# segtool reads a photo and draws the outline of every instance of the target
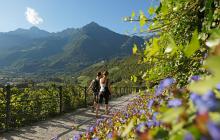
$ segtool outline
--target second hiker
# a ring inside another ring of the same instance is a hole
[[[101,78],[102,75],[101,72],[98,72],[95,79],[91,81],[93,82],[90,83],[90,86],[88,87],[88,91],[91,87],[93,94],[94,98],[93,103],[93,113],[94,111],[97,107],[99,98],[98,95],[99,97],[100,86],[99,82]]]
[[[108,106],[109,108],[108,104],[109,98],[111,94],[110,83],[109,85],[108,73],[109,75],[108,71],[104,71],[103,74],[102,78],[100,80],[100,87],[99,100],[99,104],[97,105],[96,112],[96,117],[98,117],[99,105],[100,104],[103,102],[103,97],[105,100],[106,114],[107,114],[109,113]]]

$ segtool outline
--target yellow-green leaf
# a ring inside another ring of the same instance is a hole
[[[136,54],[138,49],[136,44],[134,44],[133,50],[133,54]]]
[[[150,7],[148,10],[148,13],[151,15],[153,15],[155,11],[154,7]]]
[[[134,18],[135,16],[135,12],[133,11],[132,10],[131,18]]]
[[[123,132],[121,136],[124,137],[131,131],[134,126],[134,123],[133,118],[129,123],[125,130]]]
[[[210,77],[208,77],[205,79],[201,81],[194,83],[193,83],[189,86],[190,90],[199,94],[204,94],[206,93],[217,85],[220,81],[220,56],[213,56],[209,58],[208,58],[205,64],[206,67],[212,72],[214,76]]]
[[[140,12],[140,25],[141,27],[145,25],[147,20],[147,19],[143,12],[141,10]]]
[[[186,57],[191,57],[200,47],[198,36],[198,32],[199,31],[195,30],[192,37],[190,44],[185,47],[184,52],[184,53]]]
[[[158,46],[159,39],[158,38],[154,38],[153,41],[151,48],[149,48],[149,56],[152,56],[156,54],[160,49],[159,44]]]
[[[191,83],[193,84],[189,85],[189,89],[193,92],[197,93],[198,94],[204,94],[208,92],[209,90],[213,88],[218,84],[219,80],[220,79],[214,78],[213,77],[211,78],[211,77],[209,78],[205,80],[200,81],[195,83]]]
[[[177,119],[178,116],[183,112],[183,108],[179,107],[181,108],[172,108],[168,109],[165,113],[162,114],[161,119],[164,123],[165,122],[169,123]]]

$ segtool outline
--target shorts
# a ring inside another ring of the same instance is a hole
[[[101,105],[103,101],[103,97],[105,100],[105,104],[108,104],[109,100],[109,94],[105,94],[104,92],[100,92],[99,97],[99,102]]]
[[[93,93],[94,97],[93,101],[96,103],[100,102],[99,101],[99,92],[95,92]]]

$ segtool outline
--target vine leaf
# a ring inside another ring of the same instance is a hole
[[[136,54],[138,49],[136,44],[134,44],[133,50],[133,54]]]
[[[154,7],[150,7],[148,10],[148,13],[151,15],[153,15],[155,11]]]
[[[192,37],[190,44],[185,47],[184,52],[184,53],[186,57],[190,57],[200,48],[200,44],[198,38],[198,32],[199,31],[195,30]]]
[[[140,11],[140,26],[143,27],[146,23],[147,19],[143,12],[144,11]]]

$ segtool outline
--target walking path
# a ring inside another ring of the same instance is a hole
[[[54,137],[58,137],[61,140],[67,140],[73,137],[74,134],[78,134],[80,132],[85,132],[88,127],[93,125],[96,122],[95,113],[92,112],[91,108],[82,108],[70,113],[68,113],[58,117],[44,121],[39,122],[34,124],[31,126],[24,127],[13,131],[2,134],[0,134],[0,140],[50,140],[54,138]],[[132,94],[124,96],[118,98],[111,101],[110,102],[110,110],[121,109],[127,105],[133,98],[136,94]],[[104,106],[100,108],[103,115],[104,110]],[[106,117],[110,117],[112,116],[101,115]]]

